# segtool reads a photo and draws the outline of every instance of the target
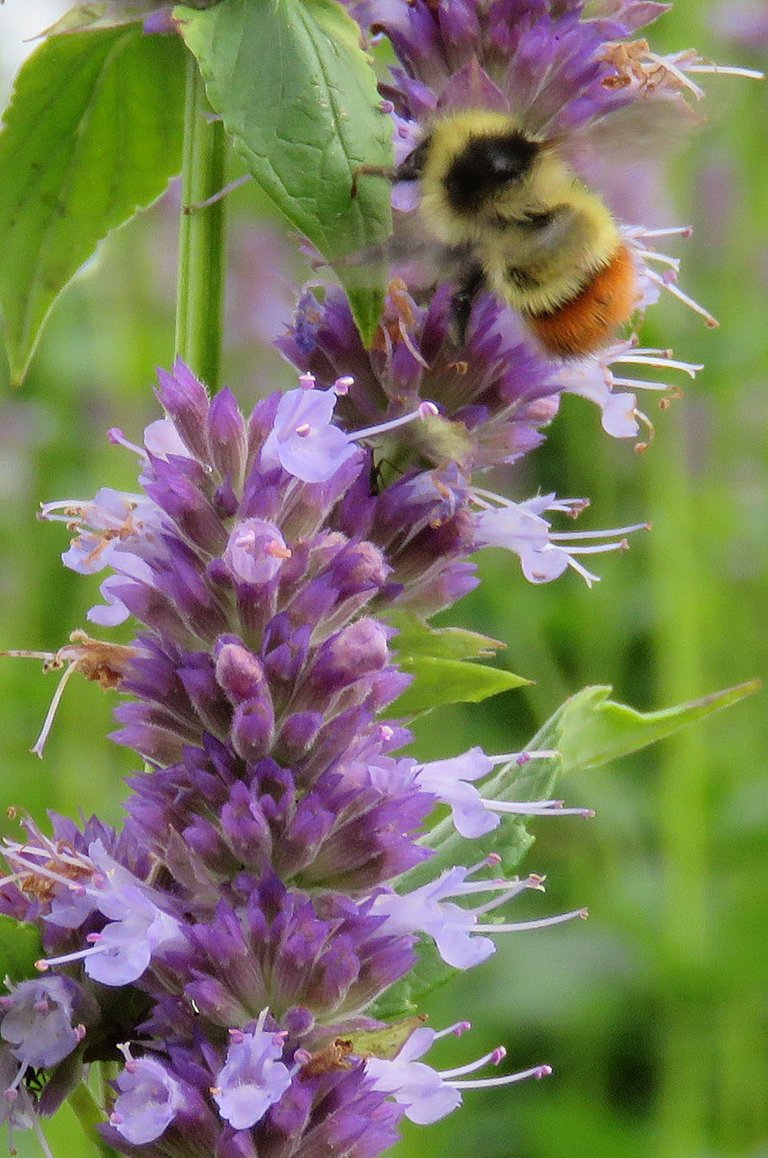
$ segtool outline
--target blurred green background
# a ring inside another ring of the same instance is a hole
[[[503,1071],[548,1061],[556,1071],[548,1080],[499,1091],[469,1091],[462,1110],[430,1129],[407,1128],[395,1158],[435,1158],[453,1151],[482,1158],[768,1158],[768,802],[766,697],[764,693],[648,752],[561,787],[569,802],[596,808],[596,819],[539,819],[526,868],[548,874],[548,896],[519,902],[513,917],[589,905],[590,921],[506,938],[491,962],[435,994],[427,1008],[434,1027],[468,1017],[475,1032],[442,1050],[442,1065],[454,1066],[504,1041],[509,1052]],[[768,330],[766,316],[768,269],[768,86],[754,81],[708,77],[708,124],[672,167],[668,221],[691,222],[696,235],[676,248],[684,258],[683,285],[721,319],[715,332],[669,297],[652,311],[642,339],[707,368],[666,413],[652,411],[658,435],[644,456],[602,434],[595,409],[568,398],[544,449],[508,480],[513,495],[549,490],[592,497],[592,527],[651,519],[654,533],[633,538],[631,553],[597,560],[602,582],[589,592],[573,573],[546,587],[528,587],[510,557],[486,557],[481,564],[485,583],[443,620],[471,625],[506,642],[503,662],[536,684],[478,707],[435,714],[417,728],[420,756],[448,755],[480,741],[490,752],[518,748],[568,695],[589,683],[613,684],[617,698],[641,708],[662,707],[757,676],[768,670],[768,457]],[[0,647],[56,649],[80,625],[98,585],[62,569],[66,530],[34,521],[38,500],[91,496],[100,485],[135,486],[134,462],[105,439],[114,424],[134,438],[156,413],[151,392],[155,365],[168,365],[172,352],[176,227],[173,194],[109,241],[55,308],[23,389],[12,389],[0,364]],[[56,682],[31,660],[0,660],[0,733],[3,749],[3,801],[42,817],[47,809],[119,820],[131,755],[106,741],[114,699],[79,679],[70,684],[42,762],[30,753]],[[231,197],[231,271],[225,375],[244,405],[293,377],[267,343],[291,310],[293,245],[279,231],[264,233],[253,192],[246,188]],[[740,35],[750,5],[680,0],[651,32],[657,51],[696,46],[710,59],[763,67],[768,37]],[[66,1107],[47,1130],[54,1154],[91,1156]],[[0,40],[11,35],[2,25],[27,0],[11,0],[0,14]],[[31,1135],[17,1139],[21,1158],[40,1153]]]

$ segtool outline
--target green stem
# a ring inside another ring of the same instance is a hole
[[[96,1129],[97,1125],[105,1121],[105,1114],[91,1092],[85,1084],[81,1084],[74,1089],[68,1099],[68,1103],[78,1120],[86,1136],[93,1141],[103,1158],[116,1158],[116,1153],[101,1137]]]
[[[659,949],[668,1000],[662,1015],[661,1080],[657,1154],[693,1158],[706,1150],[712,1083],[713,1025],[707,979],[711,974],[709,913],[711,888],[710,863],[711,819],[708,801],[712,771],[708,756],[708,741],[700,729],[690,729],[666,742],[657,755],[660,788],[659,821],[665,888],[661,917]],[[712,599],[710,579],[695,552],[703,536],[696,533],[697,494],[687,461],[691,435],[684,425],[684,416],[675,410],[659,433],[652,483],[656,488],[652,509],[659,512],[649,546],[652,555],[654,603],[659,613],[657,668],[662,702],[679,702],[703,688],[705,641]]]
[[[226,140],[222,123],[211,119],[202,79],[195,58],[190,53],[187,64],[182,182],[182,209],[180,221],[176,319],[176,352],[214,393],[220,384],[225,274],[225,218],[224,197],[202,208],[195,207],[222,191],[225,182],[226,160]]]

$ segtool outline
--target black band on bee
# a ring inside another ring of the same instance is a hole
[[[529,270],[511,265],[508,265],[505,270],[505,277],[508,283],[517,289],[522,291],[538,288],[540,285],[540,279]]]
[[[556,206],[546,211],[528,211],[524,216],[515,219],[515,224],[533,231],[544,229],[552,223],[562,210],[562,206]]]
[[[540,149],[539,145],[516,132],[504,134],[479,136],[471,139],[454,159],[443,178],[443,182],[450,205],[457,213],[471,213],[482,207],[489,197],[501,191],[506,185],[520,180],[528,174]]]

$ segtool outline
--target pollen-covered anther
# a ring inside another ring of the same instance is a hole
[[[292,553],[277,527],[267,520],[252,518],[237,525],[232,532],[222,557],[233,577],[237,580],[252,584],[265,584],[275,578],[284,562],[292,557]]]
[[[69,858],[53,855],[40,865],[35,864],[32,857],[36,855],[47,856],[49,849],[34,849],[7,841],[3,850],[3,854],[16,871],[0,881],[0,885],[13,882],[25,896],[34,898],[36,902],[42,905],[49,905],[59,888],[68,889],[74,894],[82,890],[82,885],[78,885],[78,879],[89,876],[89,870]]]
[[[354,378],[349,375],[345,375],[336,379],[331,388],[337,396],[342,397],[347,395],[350,389],[354,384]]]
[[[43,660],[43,672],[56,671],[68,664],[54,693],[39,736],[30,750],[42,759],[45,744],[67,684],[76,671],[90,681],[97,682],[105,690],[118,688],[123,679],[128,662],[137,655],[137,648],[94,639],[81,630],[75,630],[69,635],[70,642],[53,653],[21,649],[0,651],[0,655],[12,658],[30,658]]]
[[[451,491],[441,480],[438,475],[434,474],[433,479],[435,491],[446,507],[446,513],[442,514],[438,511],[430,518],[429,523],[430,528],[437,530],[450,520],[451,516],[449,512],[452,502],[453,496]]]
[[[397,313],[399,321],[412,328],[416,321],[416,310],[414,300],[408,292],[407,282],[400,278],[392,278],[388,285],[388,296]]]
[[[405,282],[399,278],[394,278],[389,283],[385,309],[375,335],[373,349],[385,353],[391,350],[392,344],[402,343],[417,363],[425,370],[429,370],[429,364],[418,348],[411,334],[417,324],[417,308]]]
[[[574,499],[570,500],[565,500],[563,506],[559,508],[565,516],[575,521],[583,512],[589,508],[590,504],[590,499]]]
[[[265,546],[265,553],[270,555],[275,558],[286,560],[292,558],[292,551],[282,542],[276,540]]]
[[[605,77],[602,81],[603,87],[607,89],[616,89],[628,87],[634,79],[642,82],[643,75],[638,63],[649,47],[648,42],[644,40],[638,40],[631,42],[610,42],[605,45],[600,57],[616,69],[615,75]]]

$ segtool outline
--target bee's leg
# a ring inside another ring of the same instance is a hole
[[[427,154],[432,138],[428,136],[421,141],[396,168],[396,180],[417,180],[421,178]]]
[[[397,179],[398,171],[396,167],[392,166],[360,165],[353,170],[352,183],[350,189],[350,196],[353,200],[357,197],[360,177],[364,175],[374,175],[383,177],[390,181]]]
[[[418,180],[421,176],[430,138],[424,138],[399,165],[393,166],[363,165],[359,166],[354,170],[350,194],[353,199],[357,196],[360,176],[365,175],[375,175],[384,177],[390,181],[399,181]]]
[[[464,274],[459,282],[458,288],[451,300],[451,306],[456,325],[458,337],[461,344],[465,343],[467,330],[474,301],[485,285],[485,276],[481,265],[472,265]]]

